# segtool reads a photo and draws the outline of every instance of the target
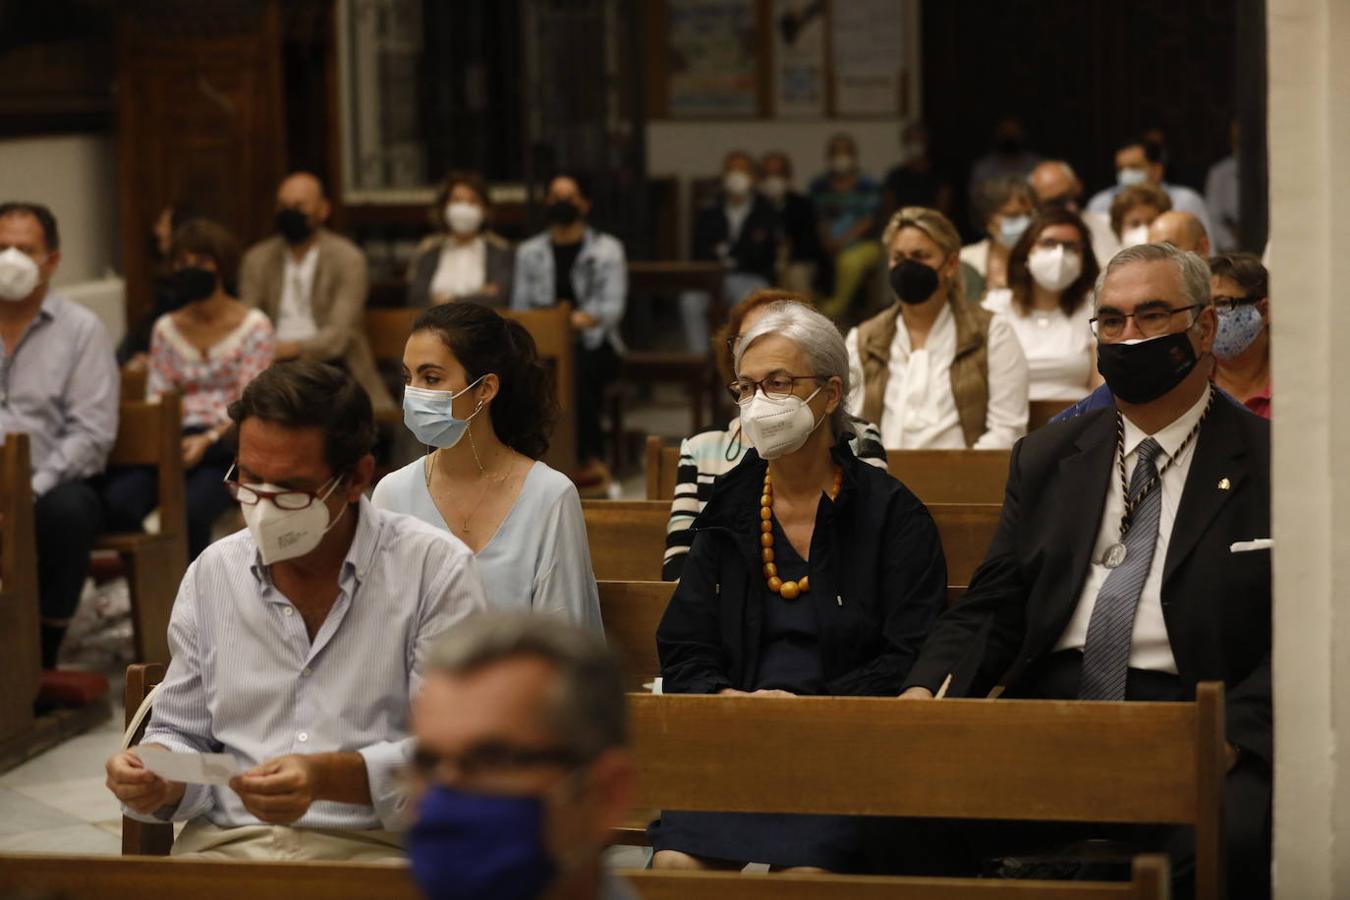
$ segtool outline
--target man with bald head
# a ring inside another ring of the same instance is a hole
[[[1062,207],[1080,216],[1091,232],[1094,254],[1103,266],[1120,250],[1120,243],[1111,227],[1109,215],[1082,210],[1083,185],[1068,163],[1061,160],[1047,160],[1037,165],[1028,177],[1040,209],[1055,206]]]
[[[367,392],[377,411],[394,409],[393,401],[378,373],[362,328],[368,288],[367,262],[357,245],[324,227],[331,210],[322,182],[310,172],[295,172],[283,179],[276,193],[275,234],[252,246],[244,256],[240,270],[240,300],[265,312],[275,325],[278,360],[299,358],[335,364],[348,371]]]
[[[1198,254],[1201,258],[1208,259],[1211,255],[1211,244],[1204,224],[1193,214],[1178,210],[1170,210],[1159,215],[1149,226],[1149,243],[1169,243],[1180,249]]]

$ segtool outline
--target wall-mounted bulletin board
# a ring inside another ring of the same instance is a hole
[[[649,109],[652,119],[748,119],[894,118],[908,115],[909,74],[912,70],[913,18],[907,14],[911,0],[652,0],[648,19]]]

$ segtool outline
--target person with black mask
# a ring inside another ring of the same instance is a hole
[[[298,358],[335,364],[347,370],[367,392],[377,413],[395,411],[395,404],[378,371],[363,330],[369,280],[366,257],[354,243],[324,227],[331,211],[321,180],[308,172],[296,172],[286,177],[279,186],[276,199],[275,234],[249,248],[240,267],[239,300],[263,311],[274,324],[277,339],[276,356],[279,360]]]
[[[210,542],[213,523],[232,504],[223,481],[234,455],[228,408],[249,382],[272,362],[275,348],[274,331],[266,315],[230,296],[239,257],[238,242],[224,227],[205,219],[194,219],[175,232],[170,253],[171,267],[170,288],[183,307],[158,319],[152,332],[147,377],[147,400],[172,391],[181,395],[183,428],[182,455],[186,476],[189,557],[194,560]],[[110,472],[105,490],[108,528],[115,531],[140,531],[144,519],[157,505],[157,475],[151,467],[136,467]]]
[[[600,635],[546,616],[481,613],[457,624],[428,652],[412,708],[415,748],[410,775],[414,821],[406,839],[411,874],[428,900],[636,900],[632,888],[607,871],[601,861],[612,830],[626,820],[636,792],[637,767],[627,745],[627,712],[620,666]]]
[[[626,308],[627,267],[624,246],[617,238],[591,228],[587,220],[591,207],[589,192],[578,175],[559,175],[550,180],[545,201],[546,230],[522,243],[517,249],[511,309],[544,308],[565,305],[571,309],[570,320],[576,339],[576,394],[578,470],[571,475],[582,493],[604,495],[612,478],[603,461],[604,445],[600,416],[604,390],[618,375],[622,346],[618,330]]]
[[[1224,683],[1228,773],[1225,800],[1229,897],[1269,897],[1272,734],[1271,629],[1271,564],[1269,550],[1234,553],[1234,544],[1270,536],[1270,425],[1211,386],[1217,323],[1206,262],[1168,244],[1145,244],[1120,251],[1096,281],[1094,325],[1099,369],[1116,400],[1113,405],[1037,431],[1014,447],[1000,527],[964,598],[942,615],[906,682],[905,697],[930,699],[946,681],[948,697],[982,697],[999,684],[1005,698],[1191,702],[1200,681]],[[1103,826],[1028,828],[992,829],[983,842],[990,855],[1020,855],[1098,836],[1135,844],[1134,852],[1171,853],[1177,896],[1191,896],[1194,850],[1190,829],[1167,828],[1121,834]]]
[[[1028,367],[1015,332],[1005,317],[966,303],[959,257],[961,240],[953,224],[938,210],[909,206],[894,214],[883,234],[891,288],[899,302],[850,331],[846,343],[850,359],[852,389],[848,401],[848,412],[879,425],[885,449],[1005,449],[1026,433],[1028,414]]]
[[[135,326],[129,328],[117,348],[117,362],[131,371],[144,372],[147,366],[151,331],[160,317],[182,308],[183,302],[173,290],[172,272],[169,266],[169,256],[173,233],[184,224],[197,216],[190,205],[181,202],[165,207],[156,218],[147,237],[147,257],[151,265],[152,287],[152,307]]]

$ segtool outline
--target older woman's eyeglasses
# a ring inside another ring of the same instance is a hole
[[[746,379],[740,379],[728,385],[728,391],[737,404],[747,404],[754,396],[757,389],[771,400],[784,400],[793,395],[796,382],[804,380],[826,381],[826,377],[818,375],[790,375],[783,373],[776,373],[757,381]]]
[[[1174,308],[1164,302],[1144,304],[1131,313],[1123,313],[1109,308],[1100,310],[1097,315],[1089,320],[1094,333],[1097,337],[1108,340],[1115,340],[1124,333],[1129,319],[1133,318],[1140,333],[1145,337],[1156,337],[1167,333],[1173,317],[1181,313],[1197,309],[1200,304],[1193,304]]]

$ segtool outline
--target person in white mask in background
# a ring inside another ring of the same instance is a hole
[[[10,434],[28,434],[37,556],[42,668],[54,669],[70,618],[75,614],[88,571],[90,556],[101,525],[103,508],[96,485],[89,481],[103,471],[118,429],[119,375],[110,338],[95,313],[58,295],[49,286],[61,259],[57,221],[48,208],[36,203],[6,202],[0,205],[0,360],[4,373],[4,402],[0,404],[0,444]]]
[[[470,301],[493,307],[505,307],[510,302],[515,254],[511,244],[490,230],[490,205],[486,184],[476,172],[452,172],[446,178],[428,215],[437,230],[418,246],[408,270],[407,306],[422,307],[449,302]]]
[[[1148,184],[1136,184],[1122,190],[1115,197],[1110,206],[1110,217],[1112,229],[1118,238],[1122,249],[1142,244],[1149,243],[1149,228],[1158,217],[1172,209],[1168,195],[1161,189]]]
[[[434,640],[486,605],[474,557],[460,540],[413,518],[377,510],[363,495],[373,477],[375,424],[370,399],[350,374],[324,363],[295,361],[273,364],[252,382],[229,411],[239,433],[238,461],[227,482],[248,527],[212,545],[190,566],[175,601],[168,634],[172,658],[141,745],[115,755],[106,763],[107,783],[129,816],[144,822],[188,822],[174,843],[173,854],[220,858],[399,859],[403,800],[401,772],[411,760],[409,704],[418,687],[420,663]],[[181,754],[170,761],[189,764],[188,752],[226,754],[234,771],[226,783],[185,783],[156,774],[161,750]]]
[[[601,628],[598,594],[578,492],[571,480],[542,461],[558,411],[551,376],[525,327],[479,304],[450,304],[429,308],[415,321],[403,357],[405,423],[418,442],[427,447],[427,455],[381,479],[371,499],[375,507],[414,516],[461,539],[473,553],[493,610],[548,613],[598,632]]]
[[[1003,315],[1016,334],[1028,366],[1028,399],[1078,401],[1102,381],[1096,371],[1095,344],[1089,322],[1091,315],[1090,293],[1099,269],[1093,248],[1090,230],[1078,215],[1062,207],[1050,206],[1038,213],[1013,249],[1009,261],[1009,288],[989,291],[982,305],[989,311]]]
[[[1116,183],[1094,195],[1089,202],[1087,211],[1097,213],[1110,213],[1115,198],[1122,191],[1132,186],[1147,185],[1158,188],[1169,198],[1169,207],[1193,214],[1201,221],[1207,232],[1211,232],[1209,210],[1202,196],[1192,188],[1165,182],[1166,167],[1165,148],[1154,138],[1146,136],[1129,140],[1118,149],[1115,156]]]
[[[848,355],[839,332],[825,316],[797,302],[772,303],[735,345],[736,393],[743,433],[753,448],[735,469],[720,476],[703,511],[678,584],[657,631],[664,692],[750,697],[896,696],[923,639],[945,603],[946,565],[935,524],[921,501],[886,472],[857,459],[848,445],[856,423],[843,407],[850,380]],[[650,828],[656,868],[740,867],[747,862],[851,872],[865,868],[861,821],[847,817],[665,812]]]
[[[1007,287],[1008,261],[1011,251],[1027,228],[1035,208],[1035,196],[1030,185],[1022,178],[1002,177],[985,181],[976,205],[986,236],[983,240],[961,247],[960,261],[965,264],[966,277],[979,277],[978,290],[968,287],[967,295],[982,298],[986,291]]]
[[[696,260],[717,262],[726,269],[723,285],[723,299],[726,307],[733,306],[755,291],[768,288],[774,281],[778,252],[777,222],[771,202],[756,192],[759,173],[754,159],[744,150],[732,150],[724,159],[720,190],[712,201],[696,213],[691,257]],[[710,336],[708,310],[711,298],[705,291],[685,291],[679,298],[689,348],[697,353],[707,351]]]

